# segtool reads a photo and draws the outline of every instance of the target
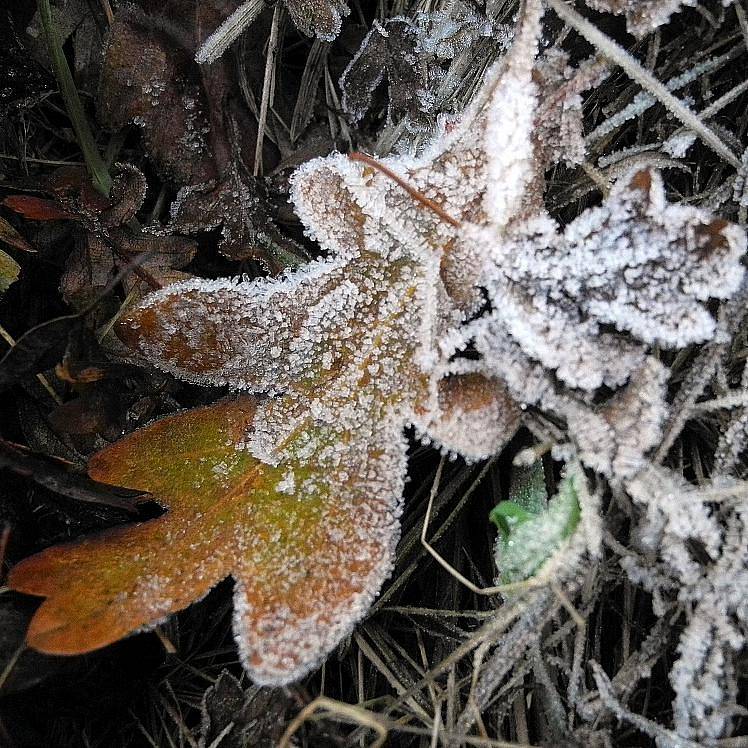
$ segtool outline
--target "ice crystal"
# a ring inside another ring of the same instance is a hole
[[[543,406],[566,417],[570,434],[576,443],[580,459],[588,466],[616,482],[636,475],[646,465],[645,454],[659,443],[664,422],[668,412],[665,402],[667,369],[653,357],[647,357],[641,366],[632,372],[629,382],[601,406],[593,406],[588,402],[568,394],[547,394],[543,399]]]
[[[671,15],[680,11],[682,6],[697,6],[697,0],[585,0],[586,4],[595,10],[613,13],[617,15],[626,15],[627,29],[636,36],[643,36],[669,21]]]

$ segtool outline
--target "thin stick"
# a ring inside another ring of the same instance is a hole
[[[361,162],[381,172],[397,184],[419,203],[433,212],[450,225],[456,228],[460,227],[461,223],[450,215],[441,205],[424,195],[392,170],[369,155],[359,152],[352,152],[348,157],[353,161]]]
[[[100,0],[101,5],[107,21],[107,23],[110,27],[114,22],[114,15],[109,0]]]
[[[233,12],[203,43],[196,54],[195,59],[198,64],[204,64],[211,63],[220,57],[228,48],[254,21],[266,6],[265,0],[248,0]]]

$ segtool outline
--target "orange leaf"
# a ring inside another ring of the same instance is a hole
[[[289,467],[263,465],[241,446],[255,418],[256,400],[244,397],[165,418],[132,434],[94,456],[89,473],[98,481],[120,484],[151,492],[155,499],[169,505],[166,513],[155,520],[111,530],[76,543],[53,547],[18,564],[10,573],[9,586],[18,591],[47,597],[35,615],[26,637],[30,646],[56,655],[88,652],[157,622],[201,597],[226,576],[235,578],[235,631],[246,668],[258,683],[284,682],[309,670],[350,628],[389,571],[396,529],[392,505],[371,500],[362,479],[352,474],[346,479],[347,502],[328,492],[304,495],[303,487],[332,481],[325,465],[294,465],[298,491],[288,491]],[[365,460],[381,460],[383,447],[373,447],[362,459],[360,476],[366,474]]]
[[[30,220],[45,221],[72,219],[78,218],[76,215],[60,207],[56,201],[32,196],[20,195],[13,195],[5,198],[1,203],[6,207]]]

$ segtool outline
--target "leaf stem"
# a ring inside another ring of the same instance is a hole
[[[47,46],[49,50],[56,79],[79,145],[94,186],[101,193],[108,197],[112,184],[112,179],[97,148],[95,140],[85,115],[84,109],[73,79],[52,14],[49,0],[39,0],[38,7]]]

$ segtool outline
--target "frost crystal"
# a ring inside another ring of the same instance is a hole
[[[682,6],[697,6],[697,0],[585,0],[586,4],[595,10],[613,13],[617,15],[626,15],[627,29],[636,36],[643,36],[669,21],[671,15],[680,11]]]

